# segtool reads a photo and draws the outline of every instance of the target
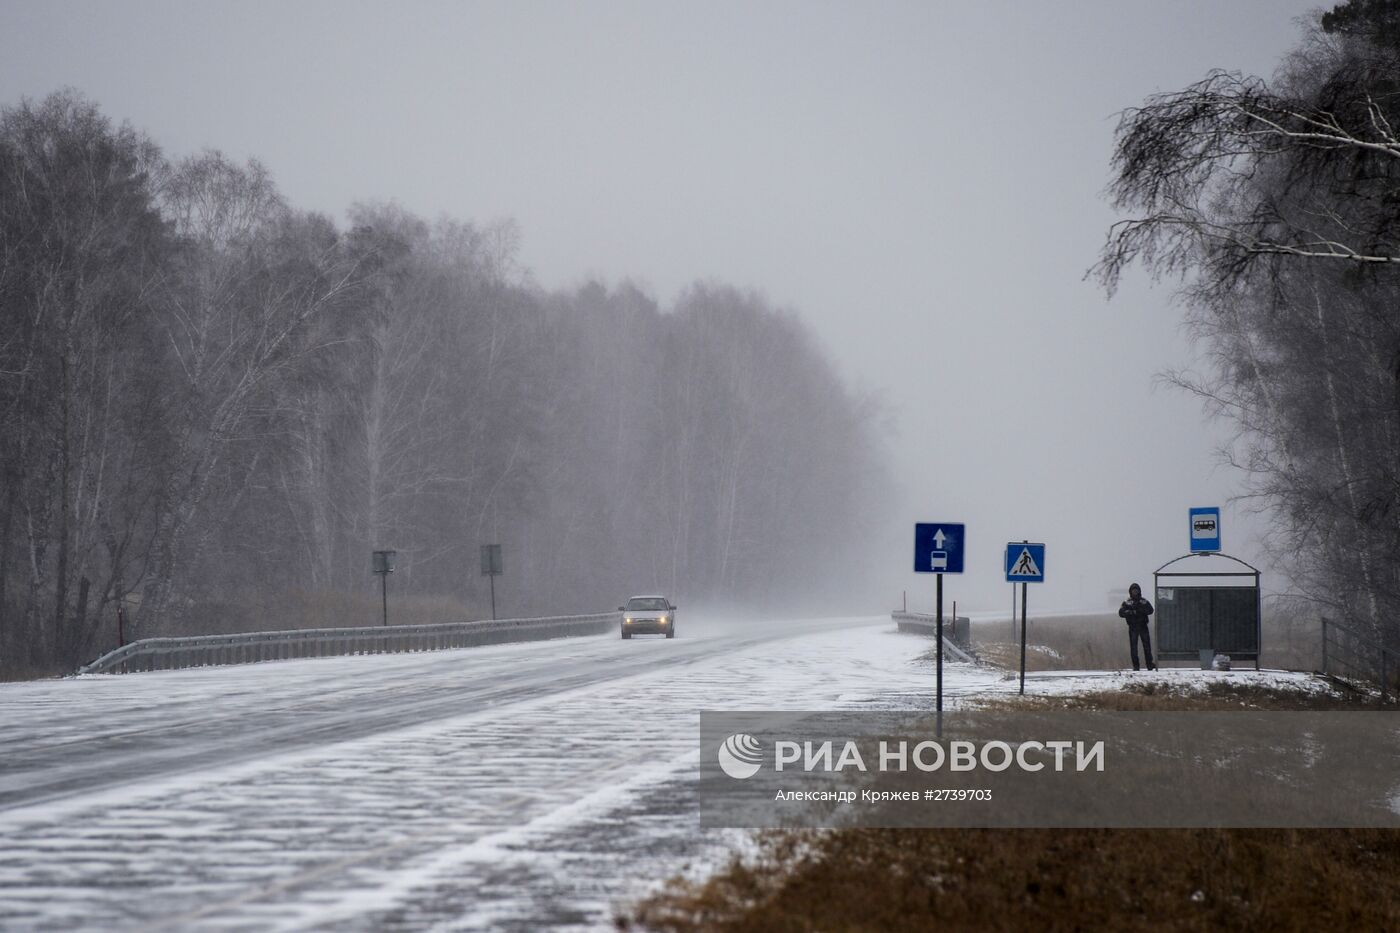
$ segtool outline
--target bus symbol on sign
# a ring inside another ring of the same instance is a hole
[[[965,540],[965,526],[960,523],[916,523],[915,530],[913,569],[915,573],[962,573],[964,566]]]
[[[1190,530],[1190,545],[1192,553],[1215,552],[1221,551],[1220,516],[1218,507],[1194,508],[1189,510]]]

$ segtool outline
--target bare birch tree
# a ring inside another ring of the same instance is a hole
[[[139,574],[132,567],[143,555],[143,512],[159,426],[150,411],[159,394],[139,352],[152,344],[153,291],[162,274],[168,242],[165,227],[152,202],[152,183],[164,168],[155,145],[129,127],[114,128],[89,101],[65,91],[38,103],[26,102],[0,115],[0,329],[0,425],[4,435],[0,565],[0,644],[23,642],[31,664],[43,666],[58,656],[70,661],[86,649],[107,608]],[[5,587],[19,564],[26,582],[20,613],[13,612]]]
[[[1233,419],[1241,431],[1228,456],[1249,474],[1256,503],[1277,519],[1270,543],[1304,593],[1389,641],[1400,639],[1400,576],[1393,561],[1400,525],[1400,320],[1394,311],[1400,277],[1400,47],[1395,40],[1400,3],[1367,1],[1342,4],[1318,19],[1272,81],[1219,71],[1183,91],[1158,95],[1122,115],[1110,190],[1118,207],[1134,215],[1113,225],[1097,271],[1110,292],[1127,266],[1138,264],[1159,275],[1182,276],[1189,323],[1211,355],[1215,371],[1204,376],[1173,374],[1168,378],[1199,394],[1213,411]]]
[[[181,163],[167,186],[167,203],[183,245],[179,273],[168,294],[168,344],[178,407],[172,414],[174,449],[157,519],[154,566],[145,588],[140,620],[145,633],[157,630],[174,594],[182,561],[197,559],[204,542],[190,533],[209,503],[210,490],[233,445],[245,440],[261,412],[277,405],[277,394],[340,339],[325,319],[353,307],[366,283],[361,258],[347,251],[338,233],[325,219],[288,210],[260,165],[236,166],[215,152]],[[234,488],[243,482],[235,475],[227,477]]]

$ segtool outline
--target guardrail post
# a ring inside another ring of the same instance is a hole
[[[1383,707],[1387,702],[1388,677],[1387,650],[1382,647],[1381,654],[1381,674],[1380,701]]]

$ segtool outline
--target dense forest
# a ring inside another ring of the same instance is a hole
[[[631,284],[546,292],[520,267],[514,227],[419,218],[392,204],[356,204],[345,223],[291,206],[260,163],[236,164],[215,151],[174,159],[138,129],[114,123],[81,94],[62,92],[0,111],[0,675],[65,670],[117,645],[119,607],[126,641],[155,635],[377,623],[379,598],[370,552],[394,548],[399,564],[389,583],[391,622],[443,621],[489,615],[488,581],[479,575],[479,546],[503,545],[502,614],[513,616],[605,610],[633,591],[662,590],[681,603],[760,606],[842,592],[842,573],[886,484],[879,405],[848,390],[801,321],[751,292],[714,282],[693,285],[668,309]]]

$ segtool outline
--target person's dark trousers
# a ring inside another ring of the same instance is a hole
[[[1155,669],[1155,663],[1153,657],[1148,622],[1129,622],[1129,639],[1131,658],[1134,670],[1140,670],[1138,647],[1138,640],[1142,643],[1146,664],[1149,670]]]

